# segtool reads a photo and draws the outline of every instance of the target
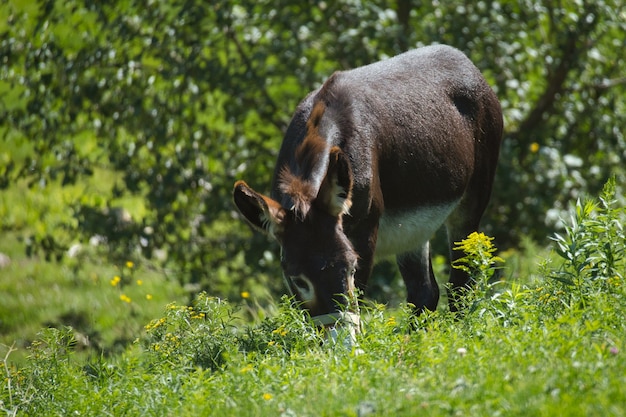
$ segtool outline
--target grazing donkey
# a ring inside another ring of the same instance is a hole
[[[285,135],[277,160],[270,197],[260,194],[240,180],[234,185],[234,201],[243,216],[257,229],[275,238],[281,246],[281,264],[289,289],[313,317],[331,315],[350,307],[355,288],[364,289],[376,258],[395,255],[407,289],[407,300],[415,306],[416,312],[437,309],[439,290],[432,270],[429,241],[441,224],[446,225],[450,247],[477,229],[489,200],[498,158],[503,126],[500,102],[479,71],[462,52],[448,46],[431,46],[410,51],[387,60],[347,71],[336,72],[318,89],[309,94],[299,105]],[[459,289],[469,285],[469,277],[463,270],[450,269],[451,309],[456,311]],[[451,250],[452,261],[461,255]]]

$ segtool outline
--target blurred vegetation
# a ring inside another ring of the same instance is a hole
[[[624,196],[626,139],[626,64],[622,56],[626,45],[626,8],[620,0],[569,1],[513,0],[467,2],[441,1],[246,1],[83,1],[11,0],[0,5],[0,234],[21,237],[29,255],[61,260],[76,243],[98,242],[107,246],[107,256],[118,265],[135,258],[161,265],[187,287],[237,299],[243,290],[270,295],[282,289],[273,243],[250,231],[233,210],[230,193],[235,179],[244,178],[258,190],[268,190],[274,160],[284,132],[297,103],[335,70],[360,66],[424,44],[447,43],[464,51],[484,73],[502,101],[506,131],[494,196],[483,228],[505,250],[525,239],[542,241],[557,228],[568,201],[584,193],[596,194],[610,176],[616,176],[617,196]]]

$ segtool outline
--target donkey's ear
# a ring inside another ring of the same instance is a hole
[[[322,183],[315,202],[318,206],[334,216],[339,216],[348,213],[352,203],[352,199],[353,178],[350,163],[347,157],[339,147],[334,147],[330,149],[329,158],[329,163],[327,173]]]
[[[279,203],[272,199],[256,192],[252,189],[243,181],[237,181],[234,186],[233,197],[235,204],[244,217],[257,229],[277,239],[278,241],[283,229],[283,221],[286,213]]]

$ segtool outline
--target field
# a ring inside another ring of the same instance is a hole
[[[271,312],[257,307],[251,294],[238,305],[200,293],[191,304],[183,301],[183,294],[143,266],[132,264],[108,267],[97,264],[86,282],[75,282],[70,267],[57,268],[21,259],[2,271],[3,287],[3,326],[14,330],[3,334],[3,378],[0,393],[0,406],[7,415],[144,415],[331,416],[424,415],[617,416],[626,415],[626,325],[623,318],[626,313],[623,210],[613,206],[611,182],[598,200],[579,202],[564,234],[555,237],[552,252],[536,254],[534,250],[501,254],[506,263],[499,262],[488,236],[476,235],[463,242],[466,257],[463,266],[470,268],[477,284],[466,296],[465,313],[455,316],[444,309],[414,318],[406,306],[391,307],[364,301],[361,311],[363,324],[355,347],[324,341],[323,335],[284,297]],[[116,334],[121,339],[117,350],[99,354],[86,346],[86,336],[76,328],[56,325],[52,318],[22,356],[24,341],[14,345],[6,339],[31,332],[43,313],[55,318],[54,312],[75,311],[106,346],[116,346],[103,335]],[[129,281],[121,290],[115,276]],[[167,296],[176,301],[165,304]]]
[[[626,416],[626,258],[626,136],[626,62],[623,58],[626,11],[623,1],[527,2],[500,0],[492,2],[330,1],[250,1],[116,2],[19,0],[0,3],[0,408],[6,416],[397,416],[555,416]],[[465,259],[453,267],[466,268],[475,280],[461,313],[450,313],[445,299],[447,264],[439,235],[435,236],[433,266],[443,294],[438,311],[411,317],[401,279],[394,262],[384,262],[375,269],[360,306],[361,328],[353,345],[329,341],[283,293],[277,243],[251,231],[233,205],[233,184],[242,178],[259,190],[268,191],[279,148],[298,103],[336,71],[359,67],[429,44],[449,44],[464,52],[484,75],[501,102],[505,130],[491,199],[481,231],[458,243]]]

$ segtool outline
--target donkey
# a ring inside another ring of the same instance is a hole
[[[440,226],[445,224],[450,248],[476,230],[490,198],[503,130],[500,102],[479,71],[463,53],[449,46],[440,45],[415,49],[390,59],[346,71],[335,72],[322,86],[308,95],[298,106],[288,128],[278,155],[270,197],[256,192],[243,181],[236,181],[234,188],[234,203],[252,226],[277,240],[281,247],[281,264],[289,290],[313,318],[331,315],[352,308],[355,290],[365,288],[376,259],[394,254],[407,289],[407,301],[415,306],[415,313],[437,309],[439,289],[432,270],[429,240]],[[457,311],[460,289],[471,285],[466,271],[451,268],[449,280],[450,310]],[[461,255],[450,249],[452,262]]]

